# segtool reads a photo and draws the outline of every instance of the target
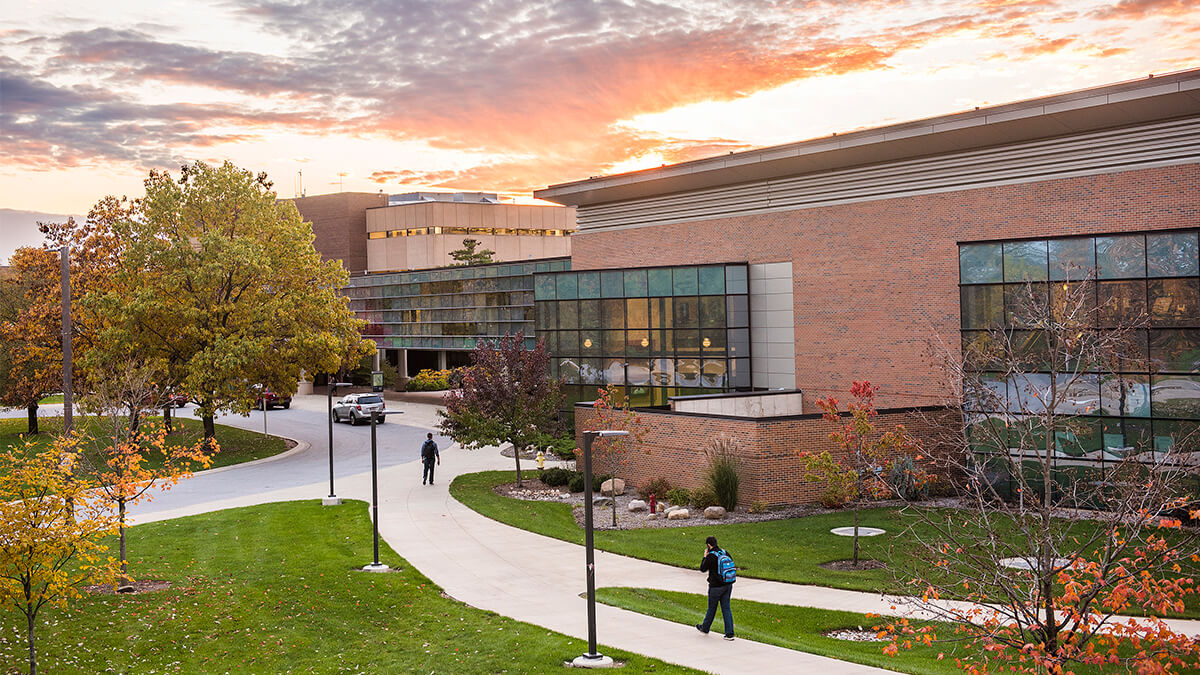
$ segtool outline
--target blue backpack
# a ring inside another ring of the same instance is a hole
[[[713,552],[717,559],[717,572],[724,583],[732,583],[736,581],[736,570],[734,562],[727,552],[722,549],[719,549]]]

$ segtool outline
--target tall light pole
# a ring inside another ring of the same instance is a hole
[[[594,557],[592,455],[591,450],[593,441],[599,437],[608,437],[627,436],[629,432],[617,430],[584,431],[584,441],[583,445],[584,467],[585,547],[586,555],[587,610],[588,628],[588,652],[574,659],[572,664],[576,667],[593,668],[607,668],[613,665],[612,659],[598,653],[596,631]]]
[[[374,562],[363,567],[362,571],[377,572],[387,572],[390,568],[385,564],[381,563],[379,557],[379,531],[377,473],[377,441],[376,430],[377,420],[381,420],[386,415],[403,413],[403,411],[371,410],[371,450],[372,472],[372,507]]]
[[[59,247],[61,267],[62,341],[64,413],[64,435],[69,435],[73,427],[72,341],[71,299],[69,259],[69,245]]]
[[[334,454],[333,435],[334,415],[332,405],[333,394],[336,388],[343,386],[350,386],[350,383],[338,382],[333,382],[331,376],[327,384],[328,442],[329,474],[329,495],[321,500],[324,506],[340,505],[343,501],[335,495],[334,482]]]

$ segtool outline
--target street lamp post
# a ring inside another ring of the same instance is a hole
[[[377,421],[390,414],[402,414],[402,411],[372,410],[371,415],[371,450],[372,472],[372,507],[374,562],[363,567],[363,571],[376,572],[387,572],[390,568],[385,564],[381,563],[379,557],[379,528],[377,474],[377,442],[376,429]]]
[[[329,495],[321,500],[324,506],[340,505],[343,501],[335,495],[334,483],[334,457],[333,432],[334,417],[332,405],[333,394],[336,388],[344,386],[351,386],[351,383],[328,381],[327,386],[328,443],[329,471]]]
[[[588,638],[588,652],[574,659],[573,663],[574,667],[597,668],[611,667],[613,663],[611,658],[598,653],[596,632],[593,517],[593,503],[592,458],[591,449],[593,441],[598,437],[628,436],[628,431],[606,430],[596,431],[584,431],[583,453],[585,529]]]

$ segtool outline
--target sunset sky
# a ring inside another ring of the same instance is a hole
[[[0,259],[26,238],[35,213],[82,214],[105,193],[139,195],[146,171],[194,160],[224,161],[270,174],[281,197],[294,196],[299,171],[308,195],[347,190],[397,192],[432,188],[494,191],[519,196],[549,184],[791,141],[1200,66],[1200,3],[1193,0],[809,0],[490,2],[395,0],[290,0],[0,1]]]

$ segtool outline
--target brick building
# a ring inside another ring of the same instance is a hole
[[[1139,447],[1166,449],[1200,423],[1200,244],[1200,69],[1140,80],[625,174],[556,185],[535,193],[542,199],[576,207],[579,227],[572,239],[571,275],[624,273],[625,279],[662,266],[748,266],[751,340],[747,354],[719,354],[731,371],[723,390],[792,387],[803,392],[801,406],[768,414],[740,412],[733,398],[705,413],[656,413],[658,460],[644,460],[638,472],[694,484],[703,437],[721,432],[751,440],[747,464],[757,466],[745,499],[778,503],[806,496],[803,486],[783,487],[771,481],[782,469],[784,483],[798,483],[781,449],[811,435],[815,398],[845,395],[852,380],[869,380],[882,386],[878,404],[891,410],[926,406],[944,400],[940,374],[926,355],[931,339],[957,350],[960,341],[1006,317],[1006,295],[1018,284],[1034,282],[1048,297],[1068,261],[1096,271],[1099,298],[1132,313],[1149,308],[1151,322],[1145,333],[1151,370],[1135,373],[1097,373],[1087,406],[1095,432],[1059,441],[1064,457],[1094,457]],[[598,354],[606,380],[634,389],[635,337],[629,334],[613,355]],[[661,353],[637,354],[666,378],[707,358],[680,351],[680,328]],[[563,301],[583,303],[573,281],[546,285],[539,298],[561,313]],[[606,309],[589,328],[632,331],[630,304],[623,324],[611,323]],[[544,325],[539,312],[539,327],[555,330],[557,341],[574,340],[575,325]],[[1136,407],[1109,394],[1114,380],[1135,394]],[[733,365],[744,355],[752,372],[748,382],[732,378]],[[663,399],[688,393],[667,386]],[[692,323],[682,330],[691,341]]]

